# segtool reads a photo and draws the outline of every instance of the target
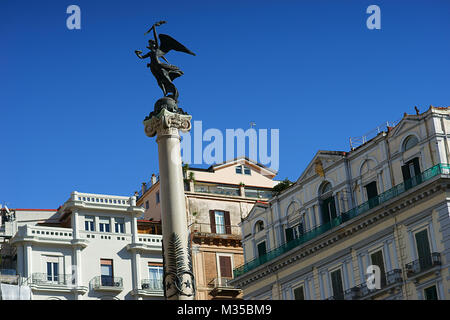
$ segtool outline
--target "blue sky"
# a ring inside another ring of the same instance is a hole
[[[145,136],[142,121],[162,94],[144,62],[135,57],[134,49],[144,50],[148,37],[143,34],[155,21],[164,20],[169,22],[158,31],[171,35],[196,53],[195,57],[171,51],[166,57],[186,73],[174,82],[180,92],[180,106],[203,123],[203,129],[249,128],[250,121],[256,122],[256,129],[280,129],[280,165],[278,179],[297,179],[318,149],[349,151],[349,137],[361,135],[383,122],[401,119],[404,112],[413,113],[415,104],[424,112],[429,105],[450,106],[450,1],[295,1],[291,0],[271,1],[105,1],[25,1],[1,0],[0,5],[0,108],[2,156],[0,160],[0,202],[15,208],[56,208],[69,198],[72,191],[125,195],[131,194],[158,169],[156,141]],[[76,3],[81,9],[81,30],[68,30],[66,7]],[[374,3],[381,8],[381,30],[368,30],[366,8]]]

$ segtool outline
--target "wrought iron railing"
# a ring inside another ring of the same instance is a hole
[[[382,290],[396,283],[399,283],[403,281],[402,276],[402,269],[394,269],[387,272],[381,277],[380,281],[380,285],[379,289],[369,289],[366,282],[364,282],[354,287],[345,290],[344,294],[345,300],[354,300],[363,298],[377,291]]]
[[[123,278],[119,277],[105,276],[97,276],[92,279],[91,282],[93,289],[108,288],[123,289]]]
[[[241,229],[239,226],[235,225],[215,224],[213,228],[210,223],[199,223],[195,222],[191,224],[190,228],[191,232],[196,233],[205,233],[219,235],[240,235],[241,233]]]
[[[215,278],[208,283],[208,286],[214,288],[231,288],[231,289],[235,288],[234,286],[229,283],[232,279],[232,278],[225,277],[221,277],[219,278]]]
[[[450,174],[450,164],[437,164],[418,175],[392,188],[337,217],[328,222],[307,231],[298,238],[292,240],[276,248],[269,251],[265,254],[250,261],[234,269],[234,277],[238,277],[251,270],[301,245],[338,226],[343,223],[348,221],[391,199],[396,197],[410,189],[440,174]]]
[[[435,252],[431,254],[431,255],[423,257],[406,264],[405,267],[407,274],[408,277],[411,277],[426,271],[436,266],[441,265],[441,257],[440,253],[436,252]]]
[[[142,290],[153,291],[162,291],[164,290],[163,286],[163,282],[162,279],[143,279],[141,282],[141,286]]]
[[[31,283],[35,285],[71,285],[75,283],[75,280],[72,274],[58,274],[36,273],[32,273]]]

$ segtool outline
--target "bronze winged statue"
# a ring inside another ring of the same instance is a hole
[[[165,97],[169,97],[175,100],[177,104],[179,94],[177,89],[173,83],[173,80],[183,75],[183,72],[176,66],[169,64],[169,62],[164,56],[171,50],[188,53],[195,56],[195,54],[183,45],[169,35],[163,34],[157,35],[156,28],[157,27],[167,22],[165,21],[160,21],[152,25],[153,26],[145,33],[147,34],[153,30],[154,39],[149,39],[147,48],[151,51],[142,56],[142,51],[135,50],[136,55],[141,59],[150,58],[150,62],[147,65],[156,79],[159,86],[162,90]],[[161,58],[168,63],[163,63],[158,59]]]

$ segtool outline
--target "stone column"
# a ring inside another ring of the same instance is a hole
[[[149,117],[144,120],[145,132],[147,136],[152,137],[157,136],[159,161],[161,216],[163,239],[164,278],[165,298],[172,300],[193,300],[195,296],[195,285],[190,248],[190,241],[187,222],[181,154],[179,130],[186,132],[191,129],[191,116],[183,113],[176,105],[174,100],[166,97],[158,100],[155,105],[155,111],[151,113]],[[178,110],[178,112],[171,112],[166,109]]]

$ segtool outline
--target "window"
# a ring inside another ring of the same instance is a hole
[[[99,231],[102,232],[110,232],[110,222],[109,218],[100,218],[99,225]]]
[[[266,253],[266,246],[265,241],[261,241],[263,242],[258,243],[257,247],[258,257],[264,256]]]
[[[322,224],[328,223],[329,222],[333,219],[337,217],[337,215],[334,197],[332,195],[332,187],[330,183],[328,182],[324,182],[321,187],[320,190],[320,206],[321,210]]]
[[[242,166],[236,166],[235,169],[236,170],[236,174],[242,174]]]
[[[158,190],[156,193],[156,204],[160,203],[160,194]]]
[[[304,290],[303,286],[299,286],[301,287],[298,287],[293,290],[294,296],[294,300],[305,300],[304,294]]]
[[[148,209],[149,209],[149,203],[148,199],[145,203],[145,208]]]
[[[260,231],[264,230],[264,222],[261,220],[260,220],[256,222],[255,227],[255,233],[259,232]]]
[[[369,208],[371,208],[376,206],[379,204],[378,193],[377,188],[376,181],[373,181],[365,186],[367,194],[367,196],[369,204]]]
[[[432,266],[432,260],[430,247],[428,238],[428,234],[427,229],[425,229],[415,234],[416,245],[420,268],[422,270],[428,268]]]
[[[56,262],[47,262],[47,281],[52,282],[58,282],[58,278],[59,264]]]
[[[401,167],[403,176],[404,184],[405,189],[408,189],[416,185],[421,182],[421,177],[420,166],[418,157],[417,157],[407,162]]]
[[[122,218],[115,218],[115,232],[118,233],[125,233],[124,226],[124,219]]]
[[[226,211],[210,210],[210,217],[211,233],[222,234],[231,234],[230,214]]]
[[[332,272],[331,273],[331,279],[332,285],[333,297],[336,299],[343,299],[343,288],[341,270],[339,269]]]
[[[158,263],[148,263],[149,277],[149,285],[151,289],[156,290],[163,290],[163,268],[162,264]]]
[[[285,232],[286,234],[286,242],[296,239],[302,236],[304,232],[303,222],[298,224],[290,228],[286,228]]]
[[[90,216],[85,216],[85,230],[88,231],[95,231],[94,217]]]
[[[380,269],[380,277],[381,277],[380,281],[381,287],[384,287],[386,284],[386,278],[384,262],[383,254],[382,250],[378,250],[370,255],[372,265],[375,265],[379,267]]]
[[[114,286],[113,275],[113,260],[109,259],[101,259],[101,285],[104,286]]]
[[[403,147],[403,151],[406,151],[412,148],[418,144],[418,138],[412,135],[405,140]]]
[[[220,277],[223,278],[232,278],[232,269],[231,256],[225,256],[219,255],[219,265]]]
[[[244,167],[244,174],[247,175],[251,175],[251,169],[245,166]]]
[[[432,286],[425,289],[424,290],[424,296],[425,300],[438,300],[437,290],[435,285]]]

